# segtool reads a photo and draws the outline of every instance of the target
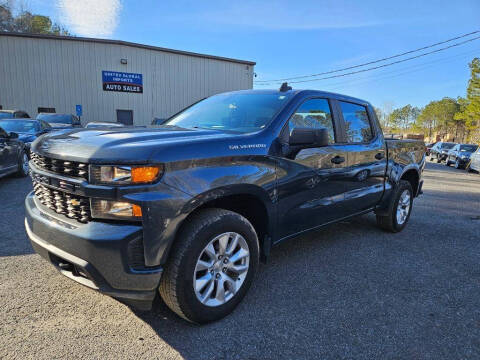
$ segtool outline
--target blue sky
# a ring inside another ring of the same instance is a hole
[[[35,12],[46,14],[66,25],[77,35],[109,38],[255,61],[256,80],[266,80],[321,72],[366,62],[437,42],[480,29],[480,0],[434,1],[378,1],[374,0],[350,1],[339,0],[333,1],[256,1],[250,0],[230,1],[104,0],[27,0],[25,4]],[[294,85],[294,87],[320,89],[348,94],[369,100],[376,106],[385,108],[402,106],[408,103],[419,106],[444,96],[464,96],[469,75],[468,62],[475,56],[480,56],[480,39],[470,43],[436,54],[366,73],[340,78]]]

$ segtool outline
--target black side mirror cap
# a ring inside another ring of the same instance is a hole
[[[294,146],[298,146],[306,148],[319,147],[323,147],[329,145],[329,134],[327,128],[315,128],[317,129],[309,128],[298,128],[298,127],[291,130],[289,138],[289,145]]]

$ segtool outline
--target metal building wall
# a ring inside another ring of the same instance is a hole
[[[149,125],[154,117],[164,118],[203,98],[217,93],[234,90],[253,88],[253,63],[228,61],[200,56],[196,56],[102,42],[18,36],[9,36],[0,34],[0,104],[5,109],[17,108],[27,111],[32,117],[36,116],[38,107],[54,107],[58,113],[75,113],[75,104],[81,104],[83,108],[82,122],[95,121],[116,121],[116,109],[133,110],[134,125]],[[127,93],[104,91],[102,87],[102,70],[136,73],[143,74],[143,93]],[[119,62],[122,58],[127,59],[128,64],[124,65]]]

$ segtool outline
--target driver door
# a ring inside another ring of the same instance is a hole
[[[329,100],[324,98],[309,98],[302,103],[288,121],[283,131],[290,132],[294,127],[309,128],[325,127],[329,132],[329,145],[324,147],[302,149],[279,159],[277,188],[278,192],[278,218],[277,239],[281,239],[321,225],[342,217],[345,211],[342,207],[344,198],[345,163],[347,155],[343,146],[336,140],[342,137],[338,130],[341,126],[335,126],[335,120]]]

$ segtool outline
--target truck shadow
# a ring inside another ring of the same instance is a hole
[[[349,221],[329,226],[319,231],[287,241],[273,248],[267,265],[261,264],[253,285],[244,300],[232,314],[217,322],[201,326],[188,323],[171,312],[161,300],[157,299],[152,312],[134,312],[137,316],[149,325],[161,338],[187,359],[207,358],[224,359],[236,358],[247,359],[259,359],[258,354],[262,354],[261,359],[274,359],[285,356],[295,358],[295,354],[305,353],[305,349],[319,346],[311,343],[313,334],[320,333],[333,335],[338,328],[346,325],[327,323],[333,321],[332,314],[343,306],[344,299],[353,297],[358,280],[358,262],[347,258],[353,254],[360,258],[374,246],[378,247],[378,237],[385,234],[376,227],[374,216],[363,216]],[[302,323],[301,328],[294,325]],[[344,250],[352,247],[356,250]]]

